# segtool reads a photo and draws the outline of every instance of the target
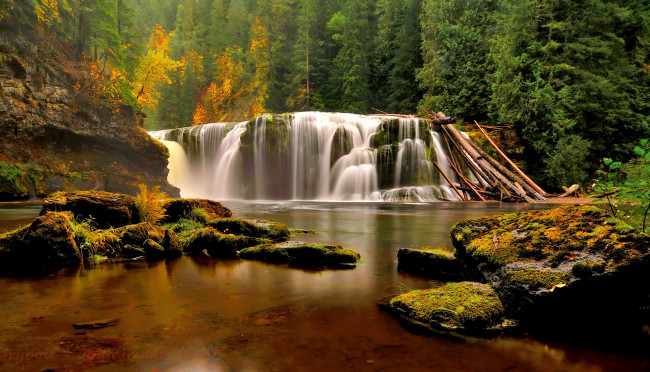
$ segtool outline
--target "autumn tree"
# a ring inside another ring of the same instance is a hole
[[[173,60],[170,56],[170,52],[168,47],[169,37],[161,27],[157,25],[154,29],[147,47],[147,53],[141,60],[139,65],[136,70],[132,90],[140,106],[152,108],[158,103],[159,96],[158,87],[162,84],[170,84],[171,81],[167,74],[182,66],[181,62]]]

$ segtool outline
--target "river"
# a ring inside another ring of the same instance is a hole
[[[107,262],[94,266],[62,270],[37,276],[3,276],[0,282],[0,370],[13,371],[114,371],[118,370],[149,371],[420,371],[620,371],[649,370],[649,355],[620,349],[620,340],[583,347],[521,335],[502,336],[494,339],[461,339],[443,335],[425,335],[410,332],[394,317],[378,308],[377,303],[384,296],[439,284],[433,281],[398,272],[396,256],[398,248],[431,246],[451,249],[448,230],[460,219],[524,209],[524,205],[489,203],[424,203],[420,204],[287,202],[277,203],[225,202],[239,217],[270,219],[285,223],[290,227],[317,230],[318,234],[294,237],[309,242],[338,243],[362,253],[362,262],[353,270],[312,271],[250,261],[201,259],[186,257],[168,261],[119,263]],[[38,214],[39,204],[1,204],[0,209],[0,232],[24,224]],[[91,320],[119,318],[117,325],[91,330],[74,328],[72,324]]]

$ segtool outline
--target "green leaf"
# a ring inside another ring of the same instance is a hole
[[[634,146],[634,153],[639,156],[643,156],[647,153],[640,147],[636,146],[635,148]]]
[[[620,168],[622,164],[621,162],[614,162],[610,164],[609,165],[609,169],[612,170]]]
[[[649,152],[645,154],[645,159],[648,161],[650,161],[650,152]]]
[[[650,140],[646,139],[641,139],[640,142],[641,145],[644,146],[649,143],[647,142]]]
[[[611,164],[613,160],[610,158],[603,158],[603,163],[604,161],[605,165],[607,165]]]

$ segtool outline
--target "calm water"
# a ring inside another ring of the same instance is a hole
[[[443,336],[411,334],[395,318],[377,308],[379,298],[409,289],[427,288],[431,281],[397,272],[396,253],[400,247],[449,247],[449,228],[460,219],[511,211],[523,206],[473,203],[401,204],[305,203],[226,203],[239,217],[271,219],[285,223],[291,227],[318,230],[316,235],[296,237],[296,240],[342,244],[361,253],[363,261],[356,269],[340,271],[308,271],[249,261],[182,258],[170,261],[122,263],[106,263],[95,267],[66,270],[37,277],[0,278],[0,370],[19,371],[65,370],[70,371],[96,370],[181,371],[337,371],[341,370],[396,371],[438,370],[443,371],[620,371],[649,370],[649,356],[638,352],[627,354],[609,352],[613,345],[605,345],[598,351],[523,337],[505,336],[490,340],[461,340]],[[37,215],[39,208],[32,205],[0,205],[0,229],[12,228]],[[119,317],[119,325],[95,330],[74,330],[72,323]]]

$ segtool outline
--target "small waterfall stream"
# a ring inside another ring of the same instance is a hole
[[[180,188],[182,197],[199,197],[213,199],[371,201],[418,201],[459,200],[450,186],[433,166],[435,160],[455,184],[459,181],[451,168],[439,133],[429,129],[428,124],[418,119],[336,113],[302,112],[288,115],[263,115],[248,122],[207,124],[199,126],[149,132],[151,136],[163,142],[170,150],[169,182]]]

